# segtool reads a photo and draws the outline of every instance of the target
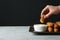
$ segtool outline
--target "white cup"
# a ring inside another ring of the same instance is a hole
[[[34,24],[34,31],[38,32],[42,32],[46,31],[46,27],[47,28],[45,24]]]

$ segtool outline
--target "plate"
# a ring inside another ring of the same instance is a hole
[[[32,26],[29,27],[29,32],[31,32],[38,35],[60,35],[60,31],[56,32],[47,32],[49,31],[44,32],[40,32],[34,31],[34,27]]]

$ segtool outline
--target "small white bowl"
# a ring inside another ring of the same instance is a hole
[[[34,31],[38,32],[42,32],[46,31],[47,26],[44,24],[34,24]]]

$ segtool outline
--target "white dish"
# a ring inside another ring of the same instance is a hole
[[[44,24],[34,24],[34,31],[38,32],[42,32],[46,31],[46,25]]]

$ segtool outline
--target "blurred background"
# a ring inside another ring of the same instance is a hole
[[[33,24],[40,24],[39,20],[40,20],[40,14],[42,10],[46,5],[60,5],[60,0],[54,0],[52,1],[52,0],[0,0],[0,25],[6,26],[5,25],[17,25],[17,26],[24,26],[25,25],[25,26],[33,25]],[[55,21],[57,19],[59,20],[58,15],[54,17],[53,15],[53,16],[45,21]],[[51,19],[52,18],[52,19]]]

